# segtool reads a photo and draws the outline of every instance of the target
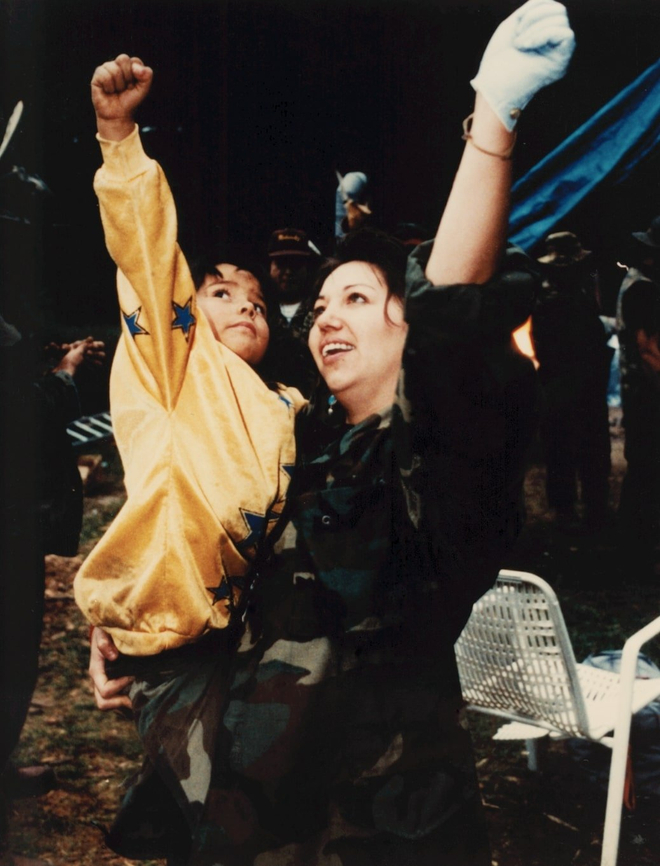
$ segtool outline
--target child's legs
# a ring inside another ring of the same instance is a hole
[[[108,838],[110,847],[128,857],[150,857],[179,856],[185,862],[191,839],[204,806],[211,776],[211,764],[226,686],[226,674],[231,652],[231,638],[227,632],[215,632],[196,644],[150,657],[133,658],[121,657],[119,664],[109,665],[109,674],[136,676],[130,691],[137,729],[145,750],[144,766],[125,798]]]

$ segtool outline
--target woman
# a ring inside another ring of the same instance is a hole
[[[510,333],[529,313],[534,283],[514,259],[494,278],[505,236],[514,120],[536,90],[563,75],[573,45],[563,7],[551,0],[531,0],[497,29],[473,83],[478,97],[465,151],[435,242],[414,251],[405,274],[400,252],[387,241],[356,235],[323,274],[309,344],[325,383],[297,428],[299,457],[280,540],[255,577],[241,638],[231,668],[222,724],[212,743],[199,742],[194,755],[189,727],[188,750],[166,795],[154,781],[133,791],[132,806],[175,797],[174,815],[186,814],[187,829],[161,838],[170,864],[241,866],[414,866],[490,863],[468,735],[460,720],[461,699],[452,646],[475,600],[493,580],[519,525],[523,453],[530,434],[535,387],[531,368],[511,348]],[[91,669],[99,705],[109,707],[127,701],[105,677],[103,663],[115,655],[103,635],[94,633]],[[144,828],[129,824],[126,809],[111,838],[121,853],[135,853]],[[207,782],[192,793],[201,773],[205,758]]]

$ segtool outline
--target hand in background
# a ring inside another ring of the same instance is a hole
[[[101,341],[97,341],[90,336],[84,339],[75,341],[69,344],[65,343],[58,346],[51,344],[46,349],[57,349],[65,354],[51,372],[63,371],[74,377],[81,364],[89,364],[95,366],[101,366],[106,359],[105,344]]]

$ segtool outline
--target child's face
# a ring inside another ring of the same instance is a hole
[[[259,281],[249,272],[227,263],[221,263],[216,266],[216,275],[208,274],[197,292],[197,304],[210,322],[215,338],[233,351],[249,364],[255,366],[262,358],[268,345],[269,335],[269,327],[266,320],[266,307]]]

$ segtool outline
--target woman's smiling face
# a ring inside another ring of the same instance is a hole
[[[360,261],[353,261],[338,266],[324,282],[314,307],[315,320],[309,336],[309,346],[318,368],[330,390],[346,410],[350,423],[358,423],[369,415],[390,405],[393,401],[407,329],[403,314],[403,305],[398,298],[390,296],[384,276],[377,266]]]

